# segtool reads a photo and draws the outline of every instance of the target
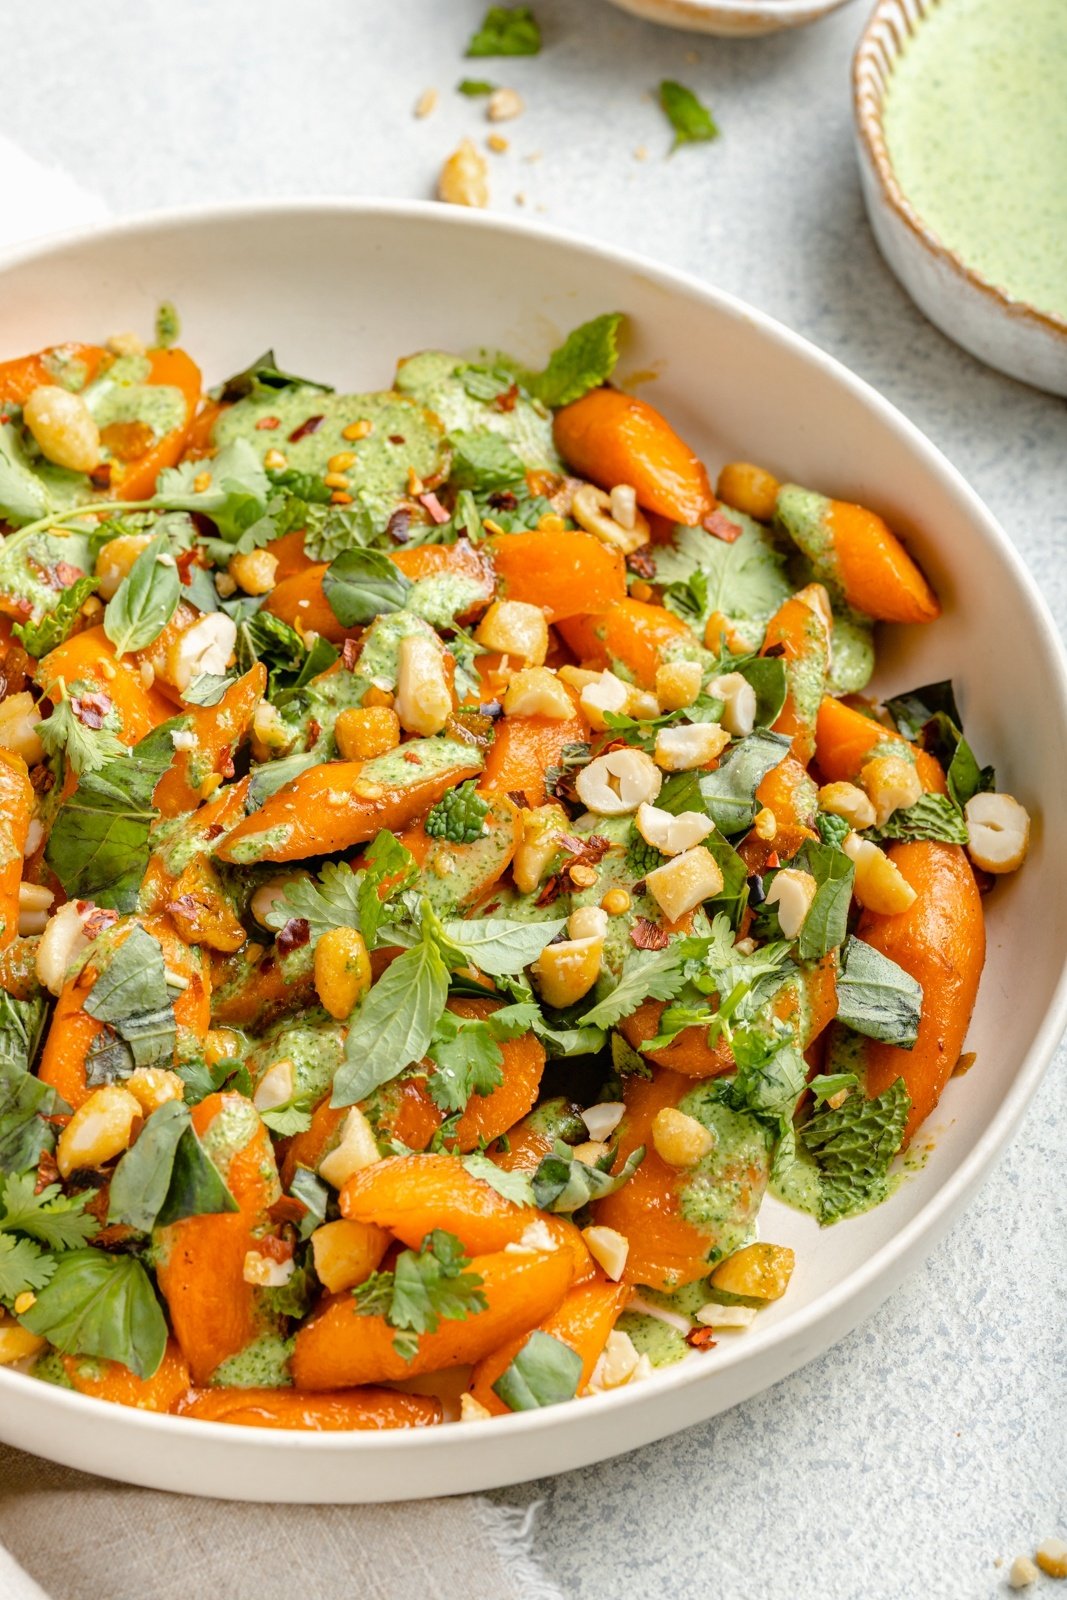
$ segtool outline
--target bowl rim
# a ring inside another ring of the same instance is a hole
[[[505,1429],[516,1439],[589,1416],[620,1412],[639,1404],[651,1394],[685,1387],[798,1340],[854,1301],[877,1304],[879,1279],[892,1286],[924,1239],[932,1243],[985,1175],[1018,1126],[1067,1025],[1067,968],[1065,964],[1028,1052],[989,1125],[917,1213],[855,1269],[795,1313],[719,1347],[714,1367],[691,1359],[659,1371],[651,1380],[556,1406],[473,1422],[451,1422],[443,1429],[331,1432],[239,1428],[223,1423],[125,1407],[30,1378],[28,1374],[0,1366],[0,1398],[39,1391],[40,1403],[73,1420],[99,1421],[106,1405],[115,1424],[166,1438],[196,1439],[235,1453],[251,1443],[244,1435],[254,1431],[256,1448],[271,1452],[320,1452],[339,1457],[352,1452],[423,1451],[440,1448],[439,1438],[469,1438],[490,1428],[498,1440]],[[870,384],[811,341],[731,293],[639,253],[526,219],[444,205],[434,201],[324,195],[220,202],[151,211],[46,236],[0,253],[0,285],[7,271],[85,245],[188,228],[208,229],[231,222],[313,218],[383,218],[514,236],[534,246],[542,242],[593,262],[598,259],[655,283],[668,292],[753,325],[790,354],[814,365],[866,408],[953,491],[971,522],[971,535],[993,549],[1026,596],[1053,674],[1047,690],[1055,721],[1067,736],[1067,651],[1033,575],[1000,524],[962,474],[912,421]]]
[[[668,25],[681,24],[687,20],[700,21],[718,16],[741,19],[756,18],[779,22],[783,27],[817,21],[848,4],[852,0],[611,0],[612,4],[642,19],[657,23],[662,20],[651,13],[660,9],[671,14],[662,18]]]
[[[883,202],[897,216],[924,253],[938,264],[946,264],[983,297],[990,309],[1067,341],[1067,316],[1043,310],[999,287],[966,261],[957,251],[945,244],[914,207],[901,186],[889,156],[884,130],[884,102],[894,66],[903,51],[905,38],[912,36],[942,0],[877,0],[854,52],[852,67],[852,93],[854,118],[861,151],[866,157]]]

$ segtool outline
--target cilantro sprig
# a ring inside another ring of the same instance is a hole
[[[392,1271],[374,1273],[353,1291],[357,1310],[363,1315],[381,1315],[395,1331],[393,1346],[405,1361],[411,1362],[417,1354],[421,1335],[435,1332],[443,1320],[463,1320],[486,1309],[489,1302],[481,1291],[483,1280],[478,1274],[467,1272],[469,1260],[458,1237],[438,1228],[426,1235],[418,1252],[409,1248],[398,1255]]]

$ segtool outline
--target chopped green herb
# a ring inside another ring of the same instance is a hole
[[[675,133],[672,151],[689,142],[706,142],[718,137],[720,131],[710,112],[690,89],[675,81],[663,79],[659,88],[660,104]]]
[[[581,1378],[583,1364],[580,1354],[568,1344],[541,1330],[534,1330],[501,1376],[492,1385],[493,1391],[514,1412],[554,1405],[574,1398]]]
[[[169,301],[163,301],[158,305],[155,321],[155,341],[157,346],[164,349],[172,347],[180,337],[181,328],[180,317],[173,303]]]
[[[489,7],[480,27],[470,40],[465,53],[468,58],[503,56],[526,56],[539,54],[542,42],[540,28],[530,8],[522,5],[512,7],[494,5]]]
[[[425,822],[425,830],[428,835],[444,839],[454,844],[470,844],[481,838],[485,831],[485,821],[490,809],[489,803],[477,794],[474,781],[470,780],[449,791],[430,809]]]
[[[548,407],[557,408],[571,403],[607,381],[614,369],[618,359],[617,338],[622,319],[622,313],[606,313],[575,328],[551,357],[544,371],[538,375],[525,375],[526,385],[532,395]]]
[[[357,1310],[366,1315],[381,1315],[397,1332],[392,1343],[405,1360],[411,1361],[418,1350],[419,1336],[436,1331],[442,1320],[463,1320],[488,1308],[479,1275],[465,1271],[469,1261],[458,1238],[437,1228],[425,1236],[421,1249],[400,1252],[392,1272],[376,1273],[353,1291]]]

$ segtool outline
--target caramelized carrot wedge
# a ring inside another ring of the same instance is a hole
[[[494,795],[484,820],[482,837],[466,843],[455,843],[426,833],[426,817],[421,817],[403,830],[399,837],[421,869],[423,880],[432,885],[440,885],[449,909],[475,907],[489,896],[522,843],[523,829],[520,809],[505,795]],[[463,884],[462,891],[452,890],[452,883]]]
[[[496,725],[496,738],[488,754],[479,787],[484,793],[523,794],[529,807],[542,805],[547,797],[545,775],[548,768],[559,762],[566,745],[586,741],[589,731],[585,718],[576,710],[572,718],[558,721],[540,716],[518,714],[505,717]]]
[[[169,1412],[189,1389],[190,1377],[188,1365],[174,1338],[168,1340],[163,1359],[158,1369],[150,1378],[142,1379],[120,1362],[83,1358],[67,1355],[62,1357],[64,1369],[73,1387],[80,1393],[121,1404],[155,1412]]]
[[[450,756],[445,746],[452,745],[451,759],[423,763],[423,776],[417,758],[410,767],[411,779],[401,787],[395,780],[401,758],[398,753],[366,762],[332,762],[312,767],[278,790],[258,809],[230,832],[216,852],[222,860],[244,864],[260,861],[284,862],[344,850],[374,838],[381,829],[398,831],[437,802],[446,791],[479,774],[482,759],[473,749],[444,739],[413,742],[404,748],[416,759],[420,750],[433,743],[436,756]],[[382,781],[388,772],[393,781]]]
[[[487,1302],[486,1308],[461,1319],[442,1320],[435,1332],[422,1334],[415,1357],[408,1363],[394,1348],[394,1330],[381,1315],[361,1315],[350,1292],[328,1298],[297,1333],[291,1364],[296,1389],[315,1391],[393,1381],[477,1361],[492,1350],[538,1325],[562,1301],[574,1278],[574,1258],[566,1249],[552,1252],[498,1252],[474,1256],[467,1270],[481,1278],[481,1291]]]
[[[225,1117],[231,1125],[216,1162],[239,1208],[237,1212],[192,1216],[159,1231],[156,1240],[158,1286],[168,1306],[171,1324],[196,1383],[205,1384],[223,1360],[245,1348],[267,1325],[254,1287],[244,1280],[245,1256],[260,1243],[267,1210],[279,1193],[270,1134],[249,1102],[236,1093],[211,1094],[192,1109],[193,1126],[201,1137]]]
[[[472,1095],[457,1125],[456,1144],[461,1151],[468,1151],[503,1134],[531,1109],[536,1100],[545,1064],[545,1049],[532,1033],[501,1042],[503,1082],[487,1095]],[[497,1001],[457,997],[448,1001],[448,1009],[458,1016],[483,1020],[499,1007]]]
[[[641,507],[686,525],[698,525],[716,506],[705,467],[660,413],[643,400],[601,387],[556,413],[554,428],[556,446],[573,471],[608,490],[619,484],[633,485]]]
[[[470,592],[470,603],[457,613],[457,621],[464,623],[471,620],[493,600],[496,586],[496,576],[492,563],[481,549],[475,550],[465,538],[452,545],[424,545],[390,551],[390,560],[414,583],[432,577],[452,577]]]
[[[342,1215],[353,1220],[373,1223],[388,1230],[411,1248],[419,1248],[427,1233],[438,1227],[457,1236],[469,1255],[497,1251],[519,1240],[526,1228],[541,1215],[535,1210],[508,1200],[489,1184],[471,1174],[455,1157],[441,1154],[418,1154],[387,1158],[354,1174],[344,1185],[340,1199]]]
[[[432,1426],[442,1421],[442,1408],[438,1399],[372,1387],[354,1388],[310,1395],[291,1389],[217,1388],[200,1391],[194,1390],[174,1408],[178,1414],[203,1420],[246,1426],[307,1431],[369,1431]]]
[[[818,808],[817,787],[799,760],[791,754],[766,774],[756,791],[755,798],[758,805],[772,810],[779,827],[789,827],[811,829]]]
[[[876,746],[886,746],[890,752],[912,757],[925,792],[946,793],[945,777],[940,765],[934,757],[910,744],[899,734],[828,695],[820,704],[816,725],[816,763],[825,781],[855,781],[865,763],[877,753]]]
[[[930,622],[940,616],[940,605],[930,585],[898,539],[879,515],[859,505],[830,499],[794,485],[784,485],[778,494],[777,517],[811,562],[817,579],[841,594],[849,605],[877,620],[910,623]]]
[[[830,661],[830,635],[823,613],[794,595],[784,603],[769,621],[760,655],[776,654],[784,661],[787,687],[784,707],[773,725],[774,731],[792,738],[792,755],[805,768],[814,754],[816,719],[825,690]],[[818,591],[825,601],[825,590]]]
[[[339,621],[328,602],[323,587],[323,579],[329,563],[317,563],[297,572],[277,583],[264,604],[265,609],[301,632],[314,631],[332,643],[339,644],[343,642],[348,632]]]
[[[68,343],[0,363],[0,403],[23,405],[33,390],[41,386],[60,383],[64,372],[76,371],[85,383],[91,381],[103,363],[111,359],[103,347],[73,343]]]
[[[504,598],[540,606],[550,624],[580,614],[607,610],[626,598],[626,577],[623,556],[589,533],[578,531],[545,532],[532,530],[494,536],[486,542]]]
[[[669,1291],[705,1276],[711,1263],[747,1242],[768,1182],[770,1136],[753,1120],[702,1098],[708,1092],[681,1075],[660,1069],[650,1081],[634,1075],[627,1077],[624,1092],[626,1113],[619,1129],[618,1166],[637,1145],[645,1145],[646,1155],[632,1178],[621,1189],[594,1204],[595,1222],[617,1229],[631,1242],[623,1281]],[[707,1156],[690,1169],[679,1169],[664,1162],[652,1146],[651,1127],[660,1108],[678,1106],[687,1111],[701,1110],[705,1120],[720,1136]]]
[[[247,731],[267,685],[266,667],[258,661],[244,675],[231,685],[216,706],[195,707],[187,714],[195,743],[192,749],[177,749],[170,767],[156,785],[152,801],[164,817],[174,817],[194,809],[199,804],[201,786],[207,778],[217,774],[227,778],[233,774],[233,755]]]
[[[201,394],[201,370],[183,350],[173,348],[148,351],[150,367],[146,382],[149,386],[163,386],[179,390],[184,403],[184,418],[178,425],[152,442],[146,450],[140,451],[130,460],[114,459],[111,464],[109,493],[112,497],[130,501],[148,498],[154,493],[158,475],[163,469],[172,467],[181,459]]]
[[[630,1295],[630,1287],[598,1278],[571,1289],[560,1305],[541,1325],[541,1330],[571,1347],[582,1357],[582,1369],[578,1387],[578,1394],[586,1387],[609,1336]],[[470,1393],[494,1415],[509,1414],[509,1409],[491,1388],[527,1342],[528,1334],[508,1343],[484,1358],[475,1367],[471,1376]]]
[[[0,949],[11,945],[18,933],[20,887],[28,832],[34,809],[35,797],[25,761],[11,751],[0,749]]]
[[[860,1041],[864,1084],[868,1097],[875,1097],[901,1077],[913,1102],[905,1130],[905,1145],[934,1108],[958,1061],[974,1005],[985,956],[985,931],[981,901],[970,864],[961,846],[925,841],[893,843],[888,854],[917,895],[909,910],[891,917],[864,911],[856,935],[900,965],[923,985],[923,1001],[917,1041],[911,1051],[868,1039]],[[843,1069],[833,1061],[843,1042],[836,1029],[831,1033],[828,1072]]]
[[[685,646],[692,643],[692,634],[684,622],[663,607],[626,598],[606,612],[573,617],[559,624],[559,632],[581,664],[597,668],[624,669],[624,675],[631,675],[642,688],[653,689],[658,666],[686,652]]]
[[[75,684],[88,684],[95,693],[106,696],[122,722],[117,734],[125,743],[132,746],[175,713],[173,705],[154,688],[146,688],[139,673],[129,663],[130,658],[118,658],[102,627],[97,626],[73,635],[43,658],[38,665],[36,677],[45,693],[56,699],[60,680],[72,691]]]

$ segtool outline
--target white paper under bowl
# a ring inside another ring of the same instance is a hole
[[[952,1081],[922,1137],[936,1148],[883,1208],[830,1229],[768,1201],[762,1236],[795,1246],[798,1266],[788,1294],[748,1332],[626,1391],[503,1419],[404,1433],[325,1435],[276,1432],[159,1416],[94,1400],[0,1369],[0,1438],[69,1465],[143,1485],[227,1498],[329,1502],[405,1499],[475,1490],[582,1466],[699,1422],[762,1390],[838,1341],[916,1267],[968,1200],[1018,1123],[1062,1030],[1067,1004],[1063,970],[1067,936],[1067,679],[1058,640],[1031,578],[989,512],[939,452],[887,401],[820,351],[741,302],[639,258],[528,226],[432,205],[342,201],[260,205],[149,218],[32,249],[0,267],[0,359],[68,339],[100,339],[117,330],[150,328],[161,298],[180,307],[184,342],[214,383],[270,344],[283,366],[359,389],[388,384],[398,356],[424,348],[498,346],[537,364],[571,326],[610,307],[628,314],[620,377],[654,368],[659,378],[643,387],[715,470],[724,459],[752,458],[784,477],[875,506],[907,539],[941,595],[945,616],[933,627],[883,630],[878,684],[891,691],[952,675],[973,744],[1036,818],[1028,867],[988,899],[989,958],[969,1041],[978,1061],[966,1077]]]

